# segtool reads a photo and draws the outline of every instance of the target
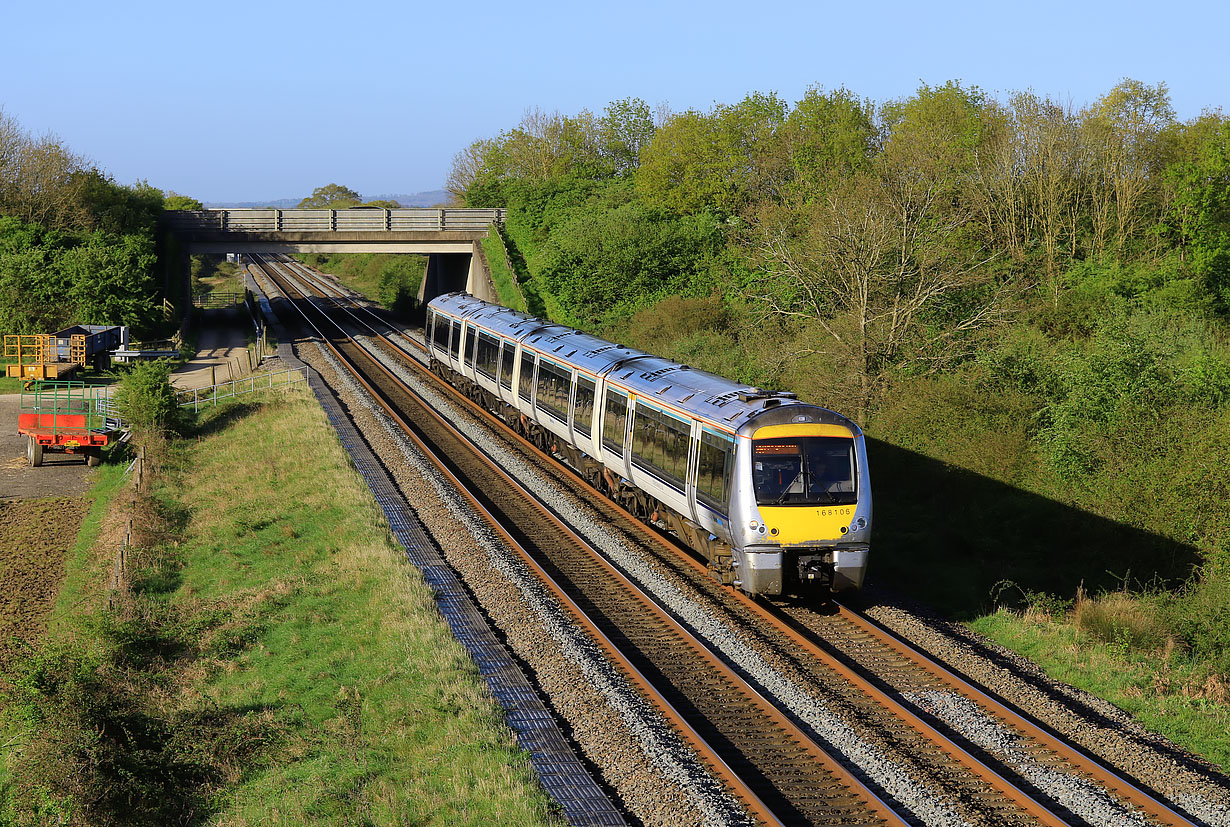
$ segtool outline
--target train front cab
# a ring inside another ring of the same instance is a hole
[[[864,440],[856,425],[809,422],[760,425],[752,430],[746,469],[751,484],[743,489],[745,522],[740,528],[744,541],[740,564],[741,587],[753,593],[799,593],[827,589],[835,591],[861,588],[868,558],[871,510]]]

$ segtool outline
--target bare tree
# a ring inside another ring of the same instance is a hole
[[[455,203],[459,205],[464,204],[467,191],[472,187],[487,167],[493,147],[493,141],[482,139],[473,142],[454,156],[446,183],[446,187]]]
[[[9,213],[26,220],[49,227],[68,228],[81,228],[90,225],[90,217],[81,197],[88,183],[88,160],[66,148],[55,136],[47,135],[37,139],[27,139],[18,151],[15,162],[9,166],[10,174],[4,207]]]
[[[1003,312],[1005,291],[995,287],[957,314],[939,312],[939,305],[958,291],[988,284],[984,266],[989,259],[965,256],[951,243],[971,220],[967,214],[941,210],[937,197],[942,189],[918,177],[894,175],[884,172],[850,176],[819,199],[789,207],[765,207],[750,224],[750,242],[758,253],[765,277],[749,292],[769,313],[800,320],[820,328],[822,346],[794,354],[796,358],[822,352],[853,379],[848,397],[859,420],[882,390],[889,369],[909,364],[920,371],[934,371],[963,352],[962,334],[989,323]]]

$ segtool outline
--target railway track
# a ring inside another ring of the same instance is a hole
[[[400,383],[371,354],[342,331],[283,274],[267,268],[266,274],[303,312],[306,321],[430,458],[466,491],[472,503],[542,576],[544,584],[624,669],[625,676],[640,687],[760,823],[905,824],[900,817],[704,645],[646,595],[602,560],[601,556],[512,479],[471,448],[467,440]]]
[[[299,266],[277,274],[278,265],[266,264],[270,278],[299,308],[320,336],[418,442],[435,444],[449,473],[480,494],[472,495],[476,507],[493,515],[510,543],[522,547],[572,613],[615,657],[699,751],[710,751],[708,762],[759,820],[822,823],[921,823],[929,820],[916,814],[898,815],[856,777],[819,747],[816,724],[794,708],[785,716],[766,700],[746,665],[714,653],[564,525],[535,502],[535,498],[454,433],[373,354],[330,318],[341,311],[347,326],[358,326],[389,344],[387,357],[417,360],[414,339]],[[1064,742],[917,653],[908,646],[844,607],[830,617],[803,610],[779,610],[715,585],[699,562],[610,505],[611,518],[630,525],[668,570],[699,592],[698,604],[735,625],[778,671],[853,719],[872,722],[876,740],[920,773],[974,823],[1190,824],[1185,818]],[[964,733],[942,729],[937,716],[928,714],[928,699],[939,695],[964,698],[1017,734],[1032,763],[1005,761]],[[1039,769],[1073,779],[1062,793],[1038,781]],[[325,297],[308,299],[309,288]],[[1087,807],[1089,797],[1106,799]]]

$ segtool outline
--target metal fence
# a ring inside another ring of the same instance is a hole
[[[316,209],[291,210],[269,209],[228,209],[189,211],[168,211],[163,214],[164,225],[178,231],[225,232],[381,232],[434,231],[486,231],[493,223],[505,221],[506,209],[394,209],[360,208],[338,210]]]
[[[275,372],[253,375],[201,388],[177,391],[176,400],[179,407],[193,407],[193,411],[199,411],[202,405],[216,405],[222,400],[277,387],[283,387],[308,380],[307,371],[302,368],[292,368]]]
[[[232,292],[223,291],[198,294],[192,297],[193,306],[208,309],[224,308],[243,303],[246,299],[246,294],[242,292]]]

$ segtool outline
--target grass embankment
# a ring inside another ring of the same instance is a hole
[[[9,778],[1,822],[38,823],[66,816],[65,823],[317,823],[424,824],[551,823],[551,809],[471,662],[435,610],[429,590],[384,529],[382,515],[310,395],[290,389],[270,400],[205,411],[189,439],[172,441],[161,453],[150,494],[130,495],[122,515],[135,519],[127,588],[111,598],[117,608],[107,610],[99,555],[84,552],[102,519],[91,513],[59,605],[61,618],[46,651],[23,666],[10,709],[32,729],[21,750],[8,756]],[[121,469],[105,468],[102,486],[113,485]]]
[[[1186,658],[1163,640],[1158,646],[1142,650],[1131,629],[1151,626],[1128,596],[1109,596],[1052,616],[1036,609],[1019,612],[1004,609],[970,622],[972,629],[1035,661],[1048,675],[1115,703],[1149,728],[1230,771],[1230,687],[1200,663]],[[1100,613],[1104,616],[1088,619],[1083,615]]]
[[[335,276],[346,286],[394,311],[407,312],[412,309],[427,266],[427,257],[418,255],[369,253],[337,254],[308,254],[293,256],[300,262]]]
[[[518,276],[510,266],[507,250],[498,231],[494,229],[481,241],[500,303],[507,307],[523,312],[527,311],[525,298],[518,284]]]

